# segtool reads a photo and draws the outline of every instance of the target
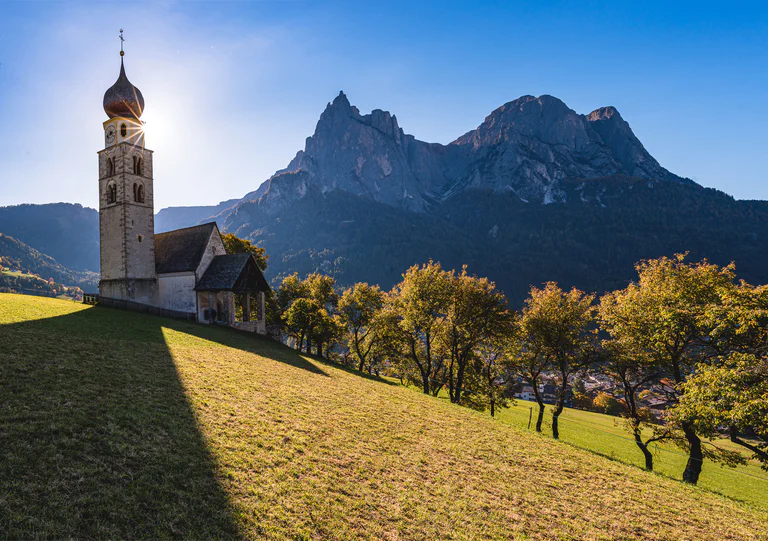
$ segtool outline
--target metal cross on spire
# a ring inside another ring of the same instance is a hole
[[[125,40],[123,36],[123,29],[120,29],[119,40],[120,38],[121,43],[121,47],[120,56],[124,56],[124,54],[123,45]]]

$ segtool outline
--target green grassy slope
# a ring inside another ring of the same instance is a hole
[[[302,539],[765,539],[768,534],[768,515],[752,507],[531,434],[516,427],[385,382],[365,378],[306,357],[280,345],[232,331],[57,300],[2,294],[0,298],[0,503],[0,537],[83,538],[188,537]]]
[[[566,408],[560,418],[560,436],[563,441],[574,445],[638,467],[644,467],[643,456],[625,429],[622,419],[602,414]],[[738,500],[744,501],[768,511],[768,472],[762,469],[757,461],[751,461],[746,465],[733,468],[705,461],[699,482],[699,486]],[[654,468],[656,472],[680,480],[688,457],[680,448],[670,445],[651,445],[654,456]],[[499,420],[527,429],[530,407],[534,407],[532,427],[535,423],[538,407],[534,402],[518,401],[511,408],[499,411]],[[716,446],[744,453],[743,448],[726,440],[717,440]],[[548,405],[545,417],[544,434],[551,435],[551,415],[552,407]]]

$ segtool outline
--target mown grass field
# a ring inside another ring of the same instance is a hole
[[[566,408],[560,418],[560,436],[562,441],[641,468],[645,465],[642,454],[624,428],[623,420],[612,416]],[[751,461],[746,465],[733,468],[705,460],[698,486],[768,510],[768,472],[762,469],[757,461]],[[655,472],[680,480],[687,460],[686,453],[674,445],[652,445]],[[533,407],[532,431],[535,424],[538,407],[534,402],[517,401],[510,408],[501,410],[497,417],[503,422],[527,429],[529,414],[529,408]],[[551,435],[551,406],[547,406],[542,434]],[[745,450],[727,440],[719,440],[713,443],[720,447],[741,452]]]
[[[0,538],[140,538],[331,539],[712,539],[751,540],[768,538],[768,515],[760,509],[557,442],[396,385],[369,378],[303,356],[278,344],[234,331],[50,299],[0,293]]]
[[[18,271],[2,270],[0,274],[7,276],[14,277],[35,278],[39,278],[35,276],[30,274],[23,273],[22,271]]]

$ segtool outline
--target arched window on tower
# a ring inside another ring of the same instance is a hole
[[[134,202],[144,203],[144,188],[142,184],[138,183],[134,183],[133,189],[134,191]]]
[[[117,189],[115,183],[109,183],[107,186],[107,204],[112,204],[116,203],[117,195]]]
[[[137,160],[137,167],[136,174],[142,176],[143,174],[143,161],[141,157],[140,156]]]
[[[122,137],[125,137],[127,134],[127,127],[125,123],[123,123],[122,125],[121,123],[120,132]]]
[[[133,172],[134,174],[138,174],[138,158],[137,156],[133,156]]]
[[[115,173],[114,163],[113,158],[109,157],[107,159],[107,176],[109,177],[114,175]]]

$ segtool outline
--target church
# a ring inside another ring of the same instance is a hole
[[[117,81],[104,95],[103,108],[109,118],[103,123],[105,147],[99,153],[100,277],[98,302],[158,313],[170,313],[205,323],[217,323],[265,334],[265,294],[270,288],[251,253],[227,254],[217,224],[213,222],[158,234],[154,232],[153,180],[153,152],[145,147],[144,123],[140,120],[144,107],[144,99],[139,89],[130,83],[125,73],[124,53],[121,49],[121,68]]]

